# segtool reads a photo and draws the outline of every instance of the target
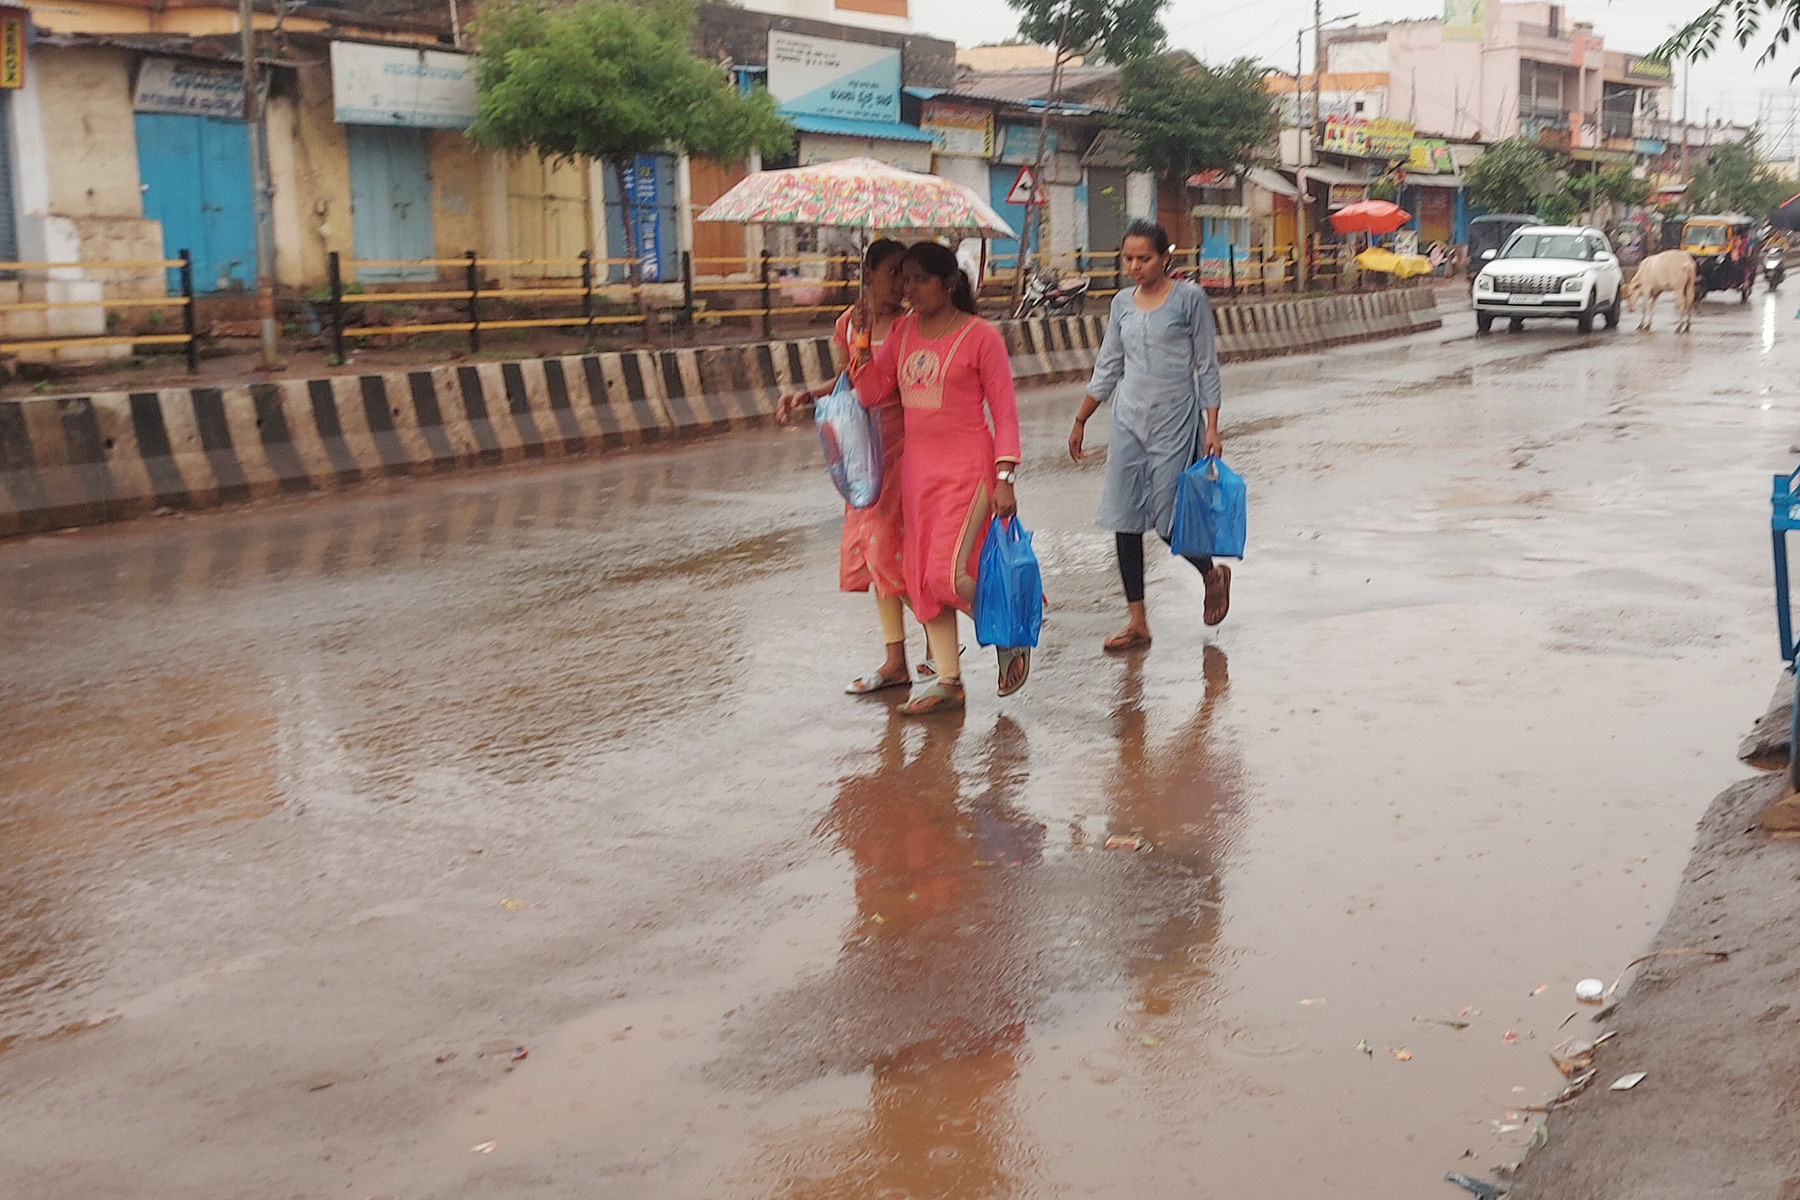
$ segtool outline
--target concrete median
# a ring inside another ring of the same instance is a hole
[[[753,428],[771,423],[780,393],[831,378],[831,358],[825,338],[660,351],[634,351],[236,385],[0,400],[0,537],[128,519],[160,509],[200,509],[392,478],[630,448]],[[1440,325],[1430,288],[1414,288],[1350,297],[1240,302],[1216,306],[1219,352],[1226,363],[1308,350]],[[1001,323],[1021,386],[1084,380],[1103,339],[1106,318],[1094,314]]]

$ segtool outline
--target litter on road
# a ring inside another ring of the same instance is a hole
[[[1446,1181],[1466,1191],[1480,1200],[1495,1200],[1508,1194],[1510,1189],[1503,1185],[1450,1171],[1445,1177]]]
[[[1625,1091],[1633,1089],[1647,1077],[1647,1073],[1639,1071],[1627,1074],[1616,1080],[1611,1086],[1610,1090],[1617,1091]]]
[[[1598,1004],[1602,1002],[1606,991],[1606,987],[1603,981],[1596,978],[1584,978],[1576,984],[1575,993],[1577,1000],[1583,1003]]]

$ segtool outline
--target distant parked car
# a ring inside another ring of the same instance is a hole
[[[1487,333],[1496,317],[1506,317],[1513,332],[1522,328],[1525,319],[1548,318],[1574,319],[1582,333],[1591,332],[1596,315],[1603,318],[1608,329],[1618,327],[1623,276],[1617,257],[1602,232],[1592,227],[1532,225],[1516,231],[1498,252],[1489,252],[1474,281],[1472,292],[1478,333]]]

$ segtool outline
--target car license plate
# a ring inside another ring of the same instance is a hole
[[[1535,294],[1514,294],[1509,297],[1511,303],[1533,305],[1542,303],[1544,299],[1543,296]]]

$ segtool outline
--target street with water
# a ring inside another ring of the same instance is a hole
[[[808,429],[756,431],[668,449],[396,485],[0,544],[0,1162],[16,1197],[860,1198],[1448,1196],[1447,1169],[1484,1177],[1526,1155],[1544,1102],[1567,1083],[1550,1061],[1581,977],[1617,977],[1663,923],[1708,798],[1747,771],[1732,756],[1778,667],[1769,581],[1768,478],[1794,466],[1800,338],[1792,296],[1704,302],[1689,336],[1549,324],[1477,338],[1465,302],[1449,300],[1440,332],[1225,368],[1225,450],[1250,485],[1250,541],[1225,625],[1206,630],[1195,572],[1159,556],[1150,573],[1151,650],[1119,659],[1099,646],[1124,620],[1110,535],[1091,525],[1103,469],[1063,450],[1078,384],[1026,393],[1020,505],[1045,571],[1049,615],[1029,686],[1004,701],[966,623],[967,712],[911,721],[894,713],[905,692],[851,699],[841,689],[880,657],[871,603],[836,591],[839,505]]]

